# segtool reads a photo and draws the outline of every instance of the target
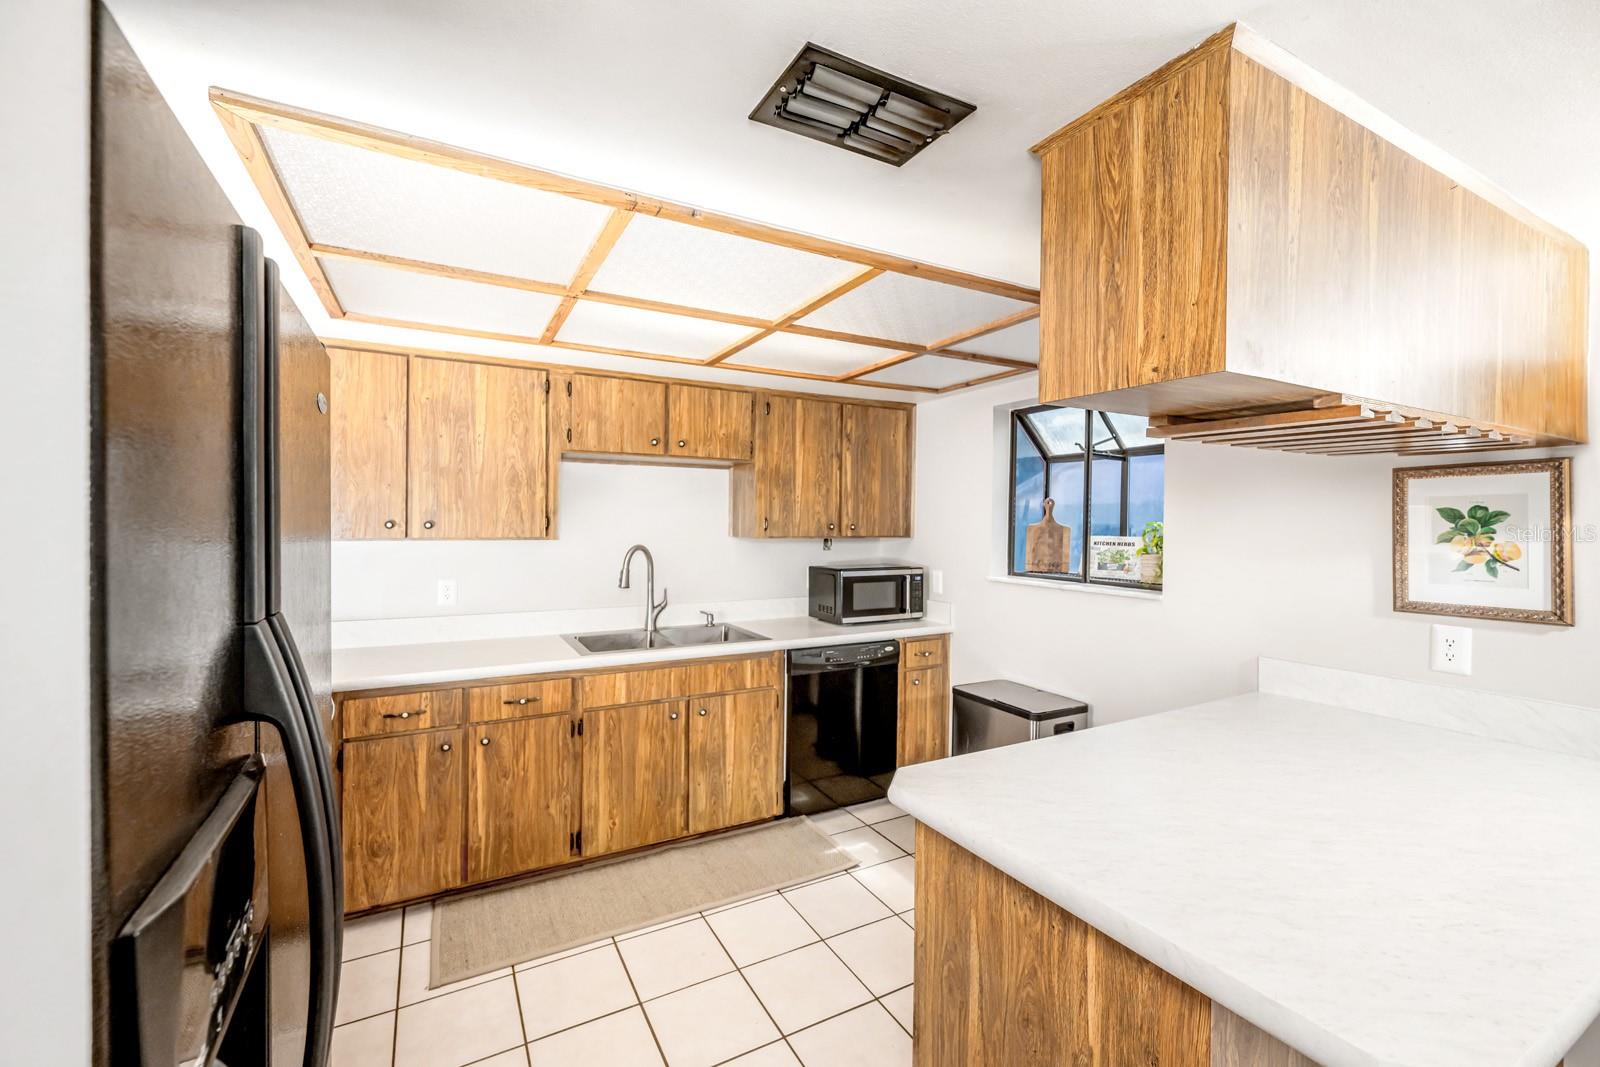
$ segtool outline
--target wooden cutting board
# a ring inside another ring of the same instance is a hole
[[[1068,572],[1069,558],[1068,548],[1070,529],[1059,524],[1053,517],[1054,499],[1047,498],[1044,502],[1044,513],[1040,521],[1029,525],[1026,532],[1025,567],[1028,572],[1054,574]]]

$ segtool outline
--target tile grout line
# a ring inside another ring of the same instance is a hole
[[[638,992],[636,983],[632,976],[625,957],[620,950],[620,941],[614,936],[611,940],[611,945],[618,958],[635,999],[634,1005],[638,1007],[647,1027],[662,1063],[666,1064],[669,1062],[659,1036],[649,1015],[644,1006],[644,1001]],[[682,924],[675,923],[662,929],[669,929]]]
[[[735,963],[735,973],[737,973],[751,995],[766,1016],[776,1032],[779,1034],[779,1040],[783,1042],[795,1059],[803,1064],[798,1052],[788,1041],[788,1037],[772,1015],[767,1006],[750,982],[742,967]],[[716,939],[719,946],[728,957],[731,963],[734,957],[727,950],[720,937],[708,921],[706,925],[711,930],[712,936]],[[731,1060],[766,1047],[777,1042],[769,1042],[755,1047],[754,1049],[747,1049],[729,1058]],[[730,1061],[724,1060],[723,1064]],[[705,916],[702,912],[702,920]],[[804,916],[800,917],[804,922]]]

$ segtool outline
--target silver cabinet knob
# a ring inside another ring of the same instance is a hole
[[[489,746],[491,742],[489,737],[484,737],[480,739],[480,745],[485,746]]]
[[[677,720],[679,717],[679,713],[674,711],[669,714],[669,720]]]
[[[426,529],[430,529],[434,528],[435,523],[431,520],[428,520],[423,523],[423,527]]]
[[[849,530],[854,532],[857,528],[856,524],[852,523],[853,524],[849,524]]]
[[[912,679],[912,684],[918,686],[922,685],[922,681],[920,678]]]
[[[396,524],[395,520],[389,519],[384,522],[384,529],[391,529],[395,528]]]
[[[452,747],[450,743],[446,742],[440,746],[440,750],[444,752],[450,752]]]
[[[677,442],[677,447],[682,448],[686,447],[686,439],[679,439]]]
[[[827,529],[831,531],[835,529],[835,524],[830,522],[827,526]]]
[[[708,715],[708,711],[706,708],[700,708],[698,711],[698,715],[703,717]]]
[[[649,444],[652,446],[658,446],[660,442],[659,438],[654,437],[650,439]]]

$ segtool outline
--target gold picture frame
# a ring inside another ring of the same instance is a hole
[[[1571,459],[1563,458],[1396,468],[1393,472],[1393,609],[1402,612],[1566,626],[1574,625],[1572,557]]]

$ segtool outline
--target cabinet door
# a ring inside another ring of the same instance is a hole
[[[841,429],[841,405],[835,402],[769,394],[761,398],[761,411],[757,419],[756,455],[750,496],[756,510],[749,531],[753,536],[776,538],[837,536],[839,506]]]
[[[662,383],[582,374],[572,377],[572,392],[567,406],[570,436],[563,447],[566,452],[660,455],[666,453],[666,386]]]
[[[566,716],[550,716],[519,721],[473,726],[466,731],[470,762],[467,807],[467,865],[469,882],[485,881],[561,863],[573,857],[573,832],[578,829],[579,745],[574,720]]]
[[[747,692],[690,698],[688,703],[689,833],[694,834],[781,815],[783,726],[777,690],[764,689]]]
[[[409,537],[444,539],[543,538],[546,522],[546,371],[535,369],[417,357],[412,361],[409,412]]]
[[[462,885],[466,762],[462,749],[463,731],[458,729],[381,737],[347,742],[343,745],[342,812],[346,908],[347,912],[429,895]]]
[[[752,412],[753,394],[745,391],[679,384],[672,384],[668,390],[668,455],[687,457],[730,460],[746,460],[752,458],[753,444]]]
[[[402,538],[406,535],[407,357],[366,351],[330,349],[330,452],[332,513],[331,536],[337,540]]]
[[[587,856],[605,854],[683,836],[687,833],[686,726],[682,699],[586,711],[583,717],[582,855]]]
[[[910,537],[911,466],[910,415],[905,409],[851,404],[843,405],[843,449],[841,507],[843,527],[841,537]]]
[[[948,756],[949,722],[949,687],[947,666],[940,665],[923,669],[902,671],[899,704],[898,747],[898,765],[903,766]]]

